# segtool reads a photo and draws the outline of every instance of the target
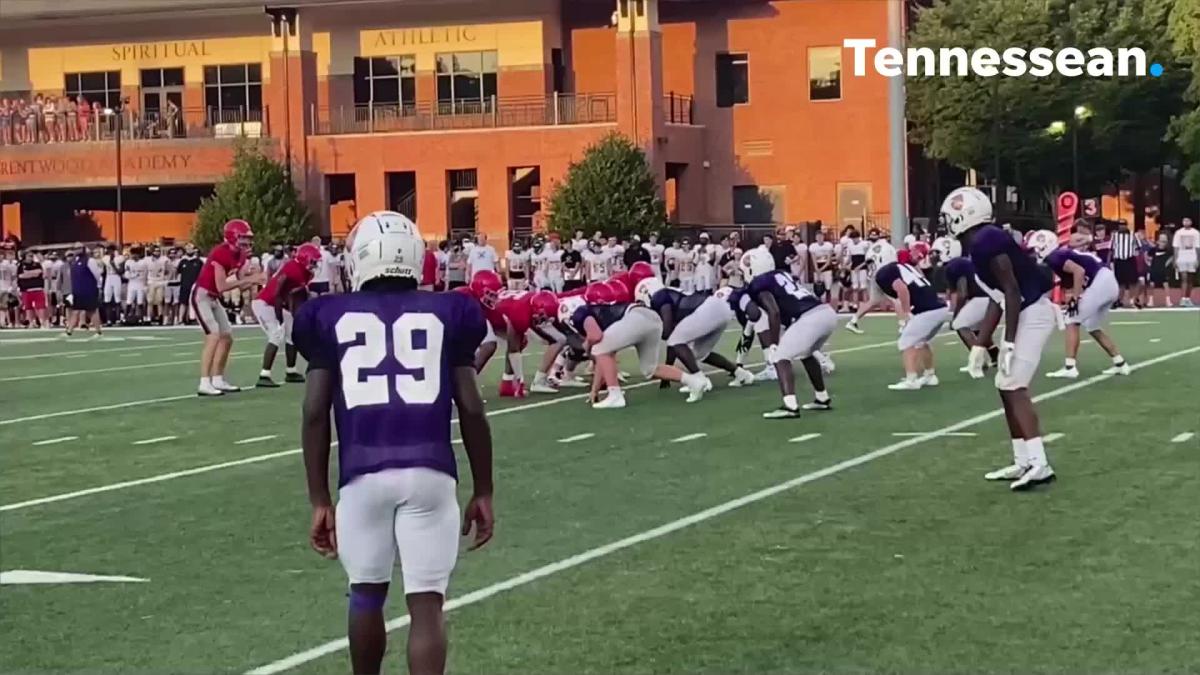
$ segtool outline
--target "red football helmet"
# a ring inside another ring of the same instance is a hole
[[[629,286],[628,278],[624,275],[619,275],[607,281],[607,285],[612,288],[615,296],[615,302],[622,303],[633,302],[633,291]]]
[[[902,265],[908,265],[914,263],[914,257],[911,251],[907,249],[902,249],[897,252],[897,262]]]
[[[914,264],[924,259],[929,255],[931,248],[929,244],[923,241],[916,241],[910,247],[912,261]]]
[[[655,273],[651,264],[643,261],[638,261],[631,266],[627,273],[633,284],[636,288],[637,283],[647,278],[656,277]]]
[[[501,278],[496,272],[489,270],[480,270],[473,275],[470,284],[471,292],[488,310],[493,308],[497,305],[499,292],[505,287]]]
[[[253,232],[250,225],[247,221],[240,219],[234,219],[229,221],[224,225],[223,232],[223,241],[229,245],[249,250],[253,236]]]
[[[605,282],[597,282],[586,287],[583,298],[588,305],[610,305],[616,303],[615,290]]]
[[[311,243],[305,243],[298,247],[294,253],[293,258],[307,269],[311,269],[317,265],[322,259],[322,253],[320,248]]]
[[[560,302],[553,292],[542,290],[534,293],[530,299],[530,303],[532,310],[535,323],[541,323],[548,320],[552,320],[556,318]]]

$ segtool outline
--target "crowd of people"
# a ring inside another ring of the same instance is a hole
[[[96,102],[91,102],[83,96],[49,95],[36,94],[33,98],[0,98],[0,146],[61,143],[98,140],[115,131],[115,121],[110,110]],[[183,120],[180,108],[174,101],[167,100],[161,111],[125,112],[126,120],[122,126],[124,133],[140,138],[173,137],[183,134]]]

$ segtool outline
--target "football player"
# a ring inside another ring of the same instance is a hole
[[[443,673],[447,649],[443,610],[446,588],[457,559],[460,535],[475,530],[472,550],[486,544],[493,534],[492,440],[472,361],[485,332],[485,320],[478,303],[462,294],[419,291],[425,244],[410,221],[389,214],[360,221],[349,238],[352,293],[322,296],[306,303],[296,315],[294,341],[310,365],[303,407],[302,441],[312,515],[309,544],[323,557],[339,559],[349,580],[348,639],[353,672],[380,673],[387,637],[383,612],[398,553],[409,617],[407,660],[410,673]],[[456,496],[457,466],[451,443],[452,402],[459,419],[460,433],[472,474],[473,492],[461,520]],[[332,407],[339,445],[338,503],[335,511],[328,483]]]
[[[126,323],[141,324],[146,308],[148,271],[148,261],[144,256],[144,249],[140,246],[135,246],[130,249],[130,259],[125,263],[124,271],[127,282],[125,303],[126,307]]]
[[[801,410],[795,392],[795,378],[792,359],[800,359],[814,390],[814,400],[802,407],[807,410],[832,410],[832,400],[825,387],[822,366],[815,354],[837,328],[837,316],[835,310],[797,283],[785,272],[775,270],[774,260],[769,251],[760,247],[749,252],[744,258],[747,265],[746,276],[750,281],[747,290],[751,300],[767,318],[768,326],[764,349],[768,363],[775,367],[783,400],[782,407],[762,414],[767,419],[798,418]]]
[[[239,392],[240,388],[227,382],[224,376],[232,343],[232,331],[227,313],[221,303],[222,294],[233,291],[239,292],[248,281],[236,278],[238,272],[247,259],[252,245],[253,232],[248,222],[240,219],[227,221],[223,229],[223,241],[210,251],[190,294],[190,302],[196,319],[205,335],[200,364],[200,381],[197,393],[201,396],[220,396],[228,392]]]
[[[147,321],[152,322],[156,321],[161,325],[167,325],[165,304],[168,279],[167,258],[159,248],[155,246],[150,249],[149,255],[146,259],[147,285],[146,298],[147,310]]]
[[[272,378],[273,364],[279,348],[285,345],[286,370],[285,381],[289,383],[302,383],[306,380],[297,368],[297,352],[292,339],[293,319],[299,307],[306,299],[308,283],[312,280],[316,267],[321,261],[322,253],[319,247],[311,243],[305,243],[298,247],[291,258],[282,264],[251,303],[252,312],[267,338],[257,387],[275,388],[279,386]]]
[[[611,256],[603,250],[601,242],[597,239],[592,239],[587,242],[589,247],[583,252],[583,259],[585,266],[585,278],[588,283],[602,282],[609,279],[611,272]]]
[[[508,278],[507,285],[509,290],[519,291],[528,289],[528,278],[531,259],[530,252],[523,249],[522,243],[514,238],[510,250],[506,252],[506,265]]]
[[[859,321],[869,312],[878,307],[883,307],[889,304],[888,299],[890,295],[875,281],[879,269],[888,264],[896,262],[898,254],[894,246],[877,230],[873,229],[870,233],[870,243],[866,255],[866,266],[868,277],[865,284],[868,288],[866,293],[867,297],[866,301],[861,304],[855,314],[845,325],[846,329],[857,334],[865,333],[859,326]]]
[[[1070,245],[1055,249],[1045,257],[1046,264],[1061,280],[1070,280],[1069,299],[1065,307],[1066,311],[1065,363],[1062,369],[1048,373],[1046,377],[1078,379],[1077,356],[1080,344],[1080,326],[1087,330],[1096,343],[1110,356],[1113,365],[1102,372],[1108,375],[1128,375],[1133,371],[1113,340],[1103,329],[1111,308],[1120,296],[1120,288],[1112,269],[1106,266],[1094,255],[1083,250],[1090,244],[1090,236],[1073,236]]]
[[[952,310],[951,328],[957,333],[969,351],[978,341],[977,329],[982,323],[987,312],[990,301],[988,297],[979,287],[976,281],[974,265],[968,256],[952,258],[945,267],[946,278]],[[973,371],[970,363],[959,370],[965,372],[977,379],[983,377],[983,370]],[[994,345],[989,348],[989,360],[987,365],[995,368],[998,349]]]
[[[472,297],[480,304],[486,318],[487,312],[494,310],[504,286],[503,282],[498,274],[490,270],[479,270],[471,279],[467,286],[459,287],[456,291]],[[475,355],[475,362],[476,373],[481,373],[498,348],[498,339],[490,321],[485,321],[485,334]]]
[[[1010,481],[1011,490],[1024,490],[1056,479],[1045,452],[1038,414],[1029,391],[1029,386],[1037,371],[1043,348],[1057,326],[1057,310],[1047,297],[1052,285],[1034,259],[1002,228],[993,222],[991,200],[977,188],[963,187],[953,191],[941,205],[940,223],[960,239],[975,268],[977,282],[990,299],[987,313],[977,332],[978,339],[971,352],[968,364],[980,371],[987,358],[993,335],[1003,313],[1005,322],[995,381],[1006,415],[1011,440],[1012,464],[985,474],[985,479]]]
[[[939,384],[935,371],[933,354],[930,343],[950,317],[949,310],[921,272],[911,264],[911,253],[907,251],[901,251],[900,261],[883,264],[875,273],[874,284],[884,295],[894,299],[901,328],[897,347],[901,351],[905,370],[905,379],[888,387],[893,390],[914,390]]]
[[[547,348],[543,355],[543,360],[535,377],[533,390],[539,393],[554,393],[558,389],[549,384],[547,372],[565,344],[565,339],[552,334],[546,325],[557,316],[559,302],[556,296],[548,291],[529,292],[521,291],[509,291],[499,295],[495,307],[484,313],[497,337],[503,337],[506,347],[505,367],[499,391],[501,397],[525,398],[526,394],[523,373],[523,353],[528,343],[527,334],[532,331],[546,342]]]
[[[585,304],[577,309],[571,317],[571,325],[582,336],[597,366],[591,396],[594,409],[616,409],[625,407],[626,401],[620,385],[616,354],[621,350],[632,346],[636,350],[641,373],[644,377],[683,383],[702,397],[711,385],[703,374],[684,373],[676,367],[659,364],[660,337],[662,332],[662,321],[653,310],[639,303],[618,303],[612,287],[606,284],[592,284],[584,293]],[[606,398],[596,401],[601,386],[606,388]]]

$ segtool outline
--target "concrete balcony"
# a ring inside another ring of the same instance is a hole
[[[615,94],[555,94],[550,96],[501,98],[494,97],[481,101],[447,101],[406,105],[385,105],[375,104],[333,108],[310,108],[311,123],[315,135],[373,134],[577,125],[615,123],[617,118]]]

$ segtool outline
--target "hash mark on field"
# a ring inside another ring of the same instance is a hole
[[[682,436],[671,440],[672,443],[677,443],[690,441],[705,437],[709,434],[700,432]]]
[[[1050,443],[1059,440],[1065,436],[1065,434],[1060,432],[1056,432],[1047,435],[1043,437],[1043,443]]]
[[[973,437],[978,435],[974,432],[941,432],[933,431],[931,432],[893,432],[892,436],[901,437],[922,437],[926,436],[930,437],[941,436],[964,437]]]
[[[1182,443],[1186,442],[1196,435],[1192,432],[1184,432],[1177,435],[1171,439],[1171,442],[1176,443]]]
[[[1148,341],[1151,343],[1157,343],[1161,342],[1161,338],[1152,338]]]
[[[797,443],[800,442],[805,442],[819,437],[822,435],[819,433],[808,433],[803,435],[789,439],[789,442]]]
[[[133,358],[142,356],[142,352],[134,352],[130,353],[119,354],[119,358]]]
[[[42,446],[77,440],[79,436],[63,436],[65,437],[60,437],[42,440],[33,443],[34,446]]]
[[[86,354],[75,354],[66,357],[64,358],[73,359],[77,359],[86,358],[90,355]]]
[[[1157,325],[1161,322],[1155,321],[1114,321],[1111,325],[1118,326],[1129,326],[1152,325]]]
[[[132,442],[133,445],[146,445],[175,440],[179,437],[175,436],[162,436],[164,437],[159,437]]]
[[[558,440],[559,443],[570,443],[574,442],[588,439],[593,437],[596,435],[593,433],[584,433],[559,439]]]
[[[243,439],[235,442],[235,445],[247,444],[269,440],[275,439],[279,435],[266,435],[264,436],[260,436]]]
[[[1093,341],[1090,339],[1083,339],[1085,340],[1081,340],[1079,344],[1083,345],[1086,344],[1091,344]]]
[[[190,350],[188,351],[183,351],[173,352],[170,356],[194,356],[197,352]]]

